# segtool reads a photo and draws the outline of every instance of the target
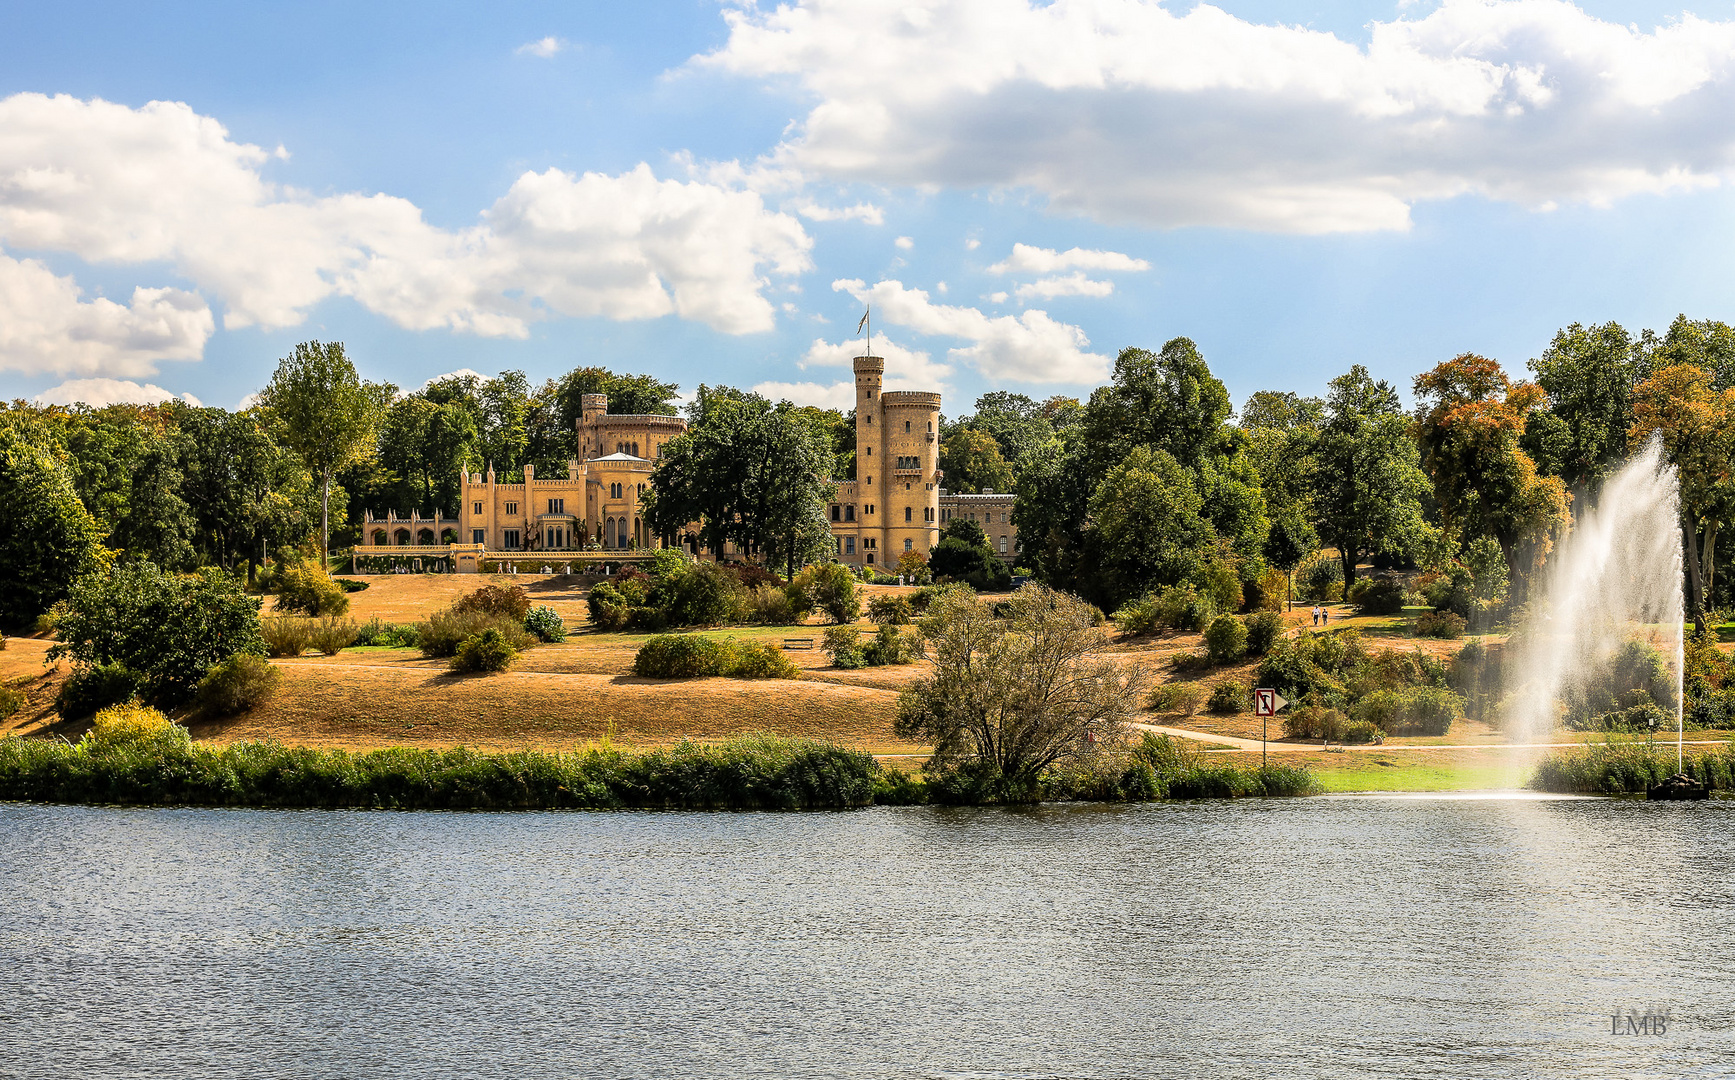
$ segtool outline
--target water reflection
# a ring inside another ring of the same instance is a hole
[[[1029,810],[914,809],[818,814],[390,814],[0,807],[0,1046],[0,1076],[174,1076],[1439,1076],[1728,1075],[1735,971],[1728,862],[1735,849],[1728,803],[1658,804],[1480,795],[1466,798],[1360,798]],[[1609,1013],[1656,1003],[1672,1010],[1667,1036],[1612,1037]]]

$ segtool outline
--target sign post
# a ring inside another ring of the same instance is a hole
[[[1262,719],[1262,767],[1268,763],[1268,720],[1288,703],[1274,688],[1256,688],[1254,692],[1254,714]]]

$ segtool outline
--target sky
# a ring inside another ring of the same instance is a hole
[[[725,2],[116,4],[64,2],[0,5],[0,399],[102,403],[176,398],[238,408],[300,340],[341,340],[364,377],[412,389],[451,371],[524,370],[535,383],[583,364],[658,376],[690,392],[701,383],[752,387],[772,397],[848,408],[859,318],[868,305],[890,388],[941,389],[954,416],[987,390],[1082,396],[1108,379],[1116,352],[1191,337],[1238,402],[1260,388],[1317,394],[1354,363],[1406,389],[1415,373],[1467,350],[1499,359],[1515,375],[1570,322],[1664,328],[1675,315],[1735,320],[1735,4],[1446,0],[1344,4],[1125,0],[810,0],[782,5]]]

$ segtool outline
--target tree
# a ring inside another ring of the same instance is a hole
[[[79,671],[116,664],[132,673],[146,702],[172,708],[189,700],[210,668],[239,653],[265,654],[258,618],[261,599],[244,595],[239,579],[217,568],[206,568],[193,575],[174,575],[146,562],[86,576],[73,587],[67,599],[67,611],[56,627],[60,643],[48,652],[51,660],[70,655]]]
[[[1687,568],[1688,606],[1697,623],[1702,623],[1705,601],[1713,589],[1715,545],[1722,521],[1735,505],[1735,479],[1730,466],[1735,454],[1735,389],[1713,389],[1711,373],[1692,364],[1665,366],[1633,389],[1634,419],[1629,435],[1634,442],[1660,437],[1667,458],[1677,469],[1680,488],[1681,525]]]
[[[1425,469],[1432,478],[1436,500],[1449,531],[1466,539],[1489,534],[1498,542],[1507,559],[1509,573],[1515,580],[1524,581],[1551,549],[1553,534],[1566,524],[1568,499],[1562,479],[1542,476],[1520,445],[1528,415],[1547,401],[1536,384],[1510,382],[1497,362],[1468,352],[1417,376],[1413,385],[1418,403],[1418,435]],[[1520,559],[1520,545],[1528,547],[1529,559]]]
[[[1429,483],[1419,467],[1417,446],[1395,390],[1388,382],[1373,380],[1363,365],[1331,381],[1324,426],[1318,441],[1312,501],[1319,537],[1339,550],[1346,590],[1355,583],[1354,571],[1363,556],[1378,552],[1401,553],[1412,549],[1428,535],[1420,501]]]
[[[959,428],[948,434],[941,445],[939,466],[945,474],[949,490],[965,493],[977,493],[985,490],[1010,491],[1014,485],[1014,474],[1011,466],[1002,455],[998,442],[989,433],[969,428]]]
[[[1009,587],[1011,575],[1004,562],[993,551],[980,524],[966,519],[955,519],[946,526],[941,538],[929,554],[928,567],[933,574],[965,583],[980,591],[996,591]]]
[[[408,481],[408,505],[428,513],[456,510],[459,474],[479,462],[476,447],[479,437],[473,403],[446,395],[443,402],[418,392],[397,400],[387,409],[378,439],[380,463]]]
[[[102,562],[101,529],[78,498],[67,470],[45,450],[26,441],[19,431],[0,425],[0,506],[5,507],[5,524],[0,533],[0,627],[25,626],[67,595],[74,582]]]
[[[733,541],[744,553],[763,558],[779,556],[793,574],[798,559],[815,557],[819,536],[830,536],[823,514],[833,491],[828,477],[835,459],[830,436],[787,401],[774,405],[758,394],[700,386],[687,431],[666,444],[651,477],[651,492],[645,501],[643,515],[658,535],[670,537],[690,522],[700,521],[702,542],[719,556],[726,541]]]
[[[1317,430],[1324,422],[1325,406],[1322,400],[1312,397],[1303,397],[1292,392],[1258,391],[1250,396],[1241,413],[1240,426],[1245,430],[1267,429],[1284,432],[1305,428]]]
[[[1192,340],[1177,337],[1166,343],[1158,354],[1136,348],[1123,349],[1116,359],[1112,385],[1094,391],[1083,422],[1098,460],[1106,464],[1119,461],[1134,445],[1167,451],[1180,465],[1190,468],[1215,447],[1220,429],[1233,411],[1226,387],[1214,376]]]
[[[1634,343],[1619,323],[1585,326],[1575,323],[1557,333],[1541,357],[1528,362],[1548,400],[1548,409],[1534,411],[1526,421],[1525,448],[1540,465],[1547,465],[1571,487],[1596,487],[1627,456],[1627,433],[1631,423],[1631,391],[1637,372]]]
[[[1089,504],[1093,553],[1099,569],[1096,596],[1106,611],[1161,586],[1174,585],[1190,576],[1210,554],[1214,533],[1203,515],[1203,500],[1180,465],[1166,451],[1139,447],[1099,485]]]
[[[389,394],[386,388],[361,382],[341,343],[312,341],[299,344],[290,356],[280,361],[272,379],[260,396],[261,403],[270,410],[281,426],[282,442],[292,449],[321,484],[321,524],[322,554],[330,556],[330,497],[332,478],[338,470],[361,458],[371,449]]]
[[[1032,584],[1013,593],[1006,618],[996,617],[996,605],[961,591],[943,590],[920,625],[933,654],[934,671],[901,693],[895,729],[899,736],[932,744],[936,749],[927,767],[932,774],[958,776],[988,798],[1020,803],[1040,798],[1039,775],[1056,762],[1087,759],[1122,742],[1146,681],[1142,667],[1118,664],[1101,655],[1109,640],[1090,605],[1077,598]]]

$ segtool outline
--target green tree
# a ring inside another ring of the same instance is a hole
[[[1428,488],[1428,477],[1419,469],[1417,445],[1395,389],[1385,382],[1373,380],[1363,365],[1355,365],[1349,373],[1332,380],[1316,454],[1313,499],[1316,526],[1321,539],[1339,550],[1346,590],[1353,585],[1355,568],[1363,556],[1379,553],[1403,553],[1411,550],[1429,534],[1420,501]]]
[[[990,433],[970,428],[960,428],[947,435],[941,445],[939,465],[946,477],[948,488],[956,492],[977,493],[984,490],[1009,491],[1014,487],[1013,469],[1002,455],[1000,445]]]
[[[0,532],[0,628],[26,625],[67,595],[74,582],[97,566],[102,559],[100,527],[79,500],[66,469],[47,451],[26,441],[20,432],[9,426],[0,426],[0,506],[6,507],[5,526]]]
[[[942,591],[920,624],[933,656],[933,671],[900,694],[896,734],[935,746],[927,768],[931,775],[968,786],[983,801],[1025,802],[1040,799],[1039,775],[1056,762],[1085,762],[1122,744],[1147,680],[1142,667],[1118,664],[1104,655],[1109,634],[1097,625],[1093,608],[1076,598],[1033,584],[1013,593],[1006,618],[996,616],[997,605],[960,591]]]
[[[66,612],[56,628],[60,643],[48,652],[53,660],[69,655],[80,672],[99,666],[119,665],[135,675],[146,702],[172,708],[191,699],[199,683],[212,667],[239,653],[265,654],[258,616],[261,600],[244,594],[239,579],[217,568],[206,568],[193,575],[175,575],[146,562],[85,576],[69,592]]]
[[[1661,368],[1634,389],[1634,422],[1628,436],[1637,443],[1653,436],[1661,438],[1667,459],[1676,467],[1679,480],[1682,539],[1686,555],[1688,607],[1696,622],[1703,624],[1703,610],[1714,583],[1716,539],[1735,502],[1735,388],[1715,389],[1709,371],[1688,363]]]
[[[1638,375],[1634,341],[1617,322],[1587,326],[1577,323],[1558,331],[1543,355],[1528,364],[1548,399],[1548,409],[1534,411],[1527,420],[1524,444],[1531,456],[1551,474],[1561,476],[1569,487],[1595,487],[1627,457],[1627,433],[1632,421],[1631,389]]]
[[[1216,447],[1219,433],[1233,410],[1226,387],[1214,376],[1194,343],[1185,337],[1168,341],[1158,353],[1136,348],[1123,349],[1116,359],[1112,385],[1093,392],[1083,423],[1098,460],[1108,463],[1118,462],[1135,445],[1166,451],[1183,467],[1191,468]]]
[[[334,474],[370,451],[390,394],[389,388],[361,382],[341,343],[312,341],[298,344],[292,354],[280,361],[272,379],[260,396],[261,403],[270,410],[281,427],[281,441],[294,451],[321,484],[321,553],[330,555],[330,494]]]
[[[963,582],[980,591],[998,591],[1009,587],[1011,575],[1004,562],[994,553],[980,524],[966,519],[956,519],[948,524],[941,537],[929,554],[928,567],[932,574]]]
[[[1164,585],[1174,585],[1191,576],[1210,553],[1214,534],[1203,513],[1203,499],[1182,467],[1164,450],[1138,447],[1099,485],[1089,504],[1094,556],[1100,568],[1098,598],[1106,611]]]

